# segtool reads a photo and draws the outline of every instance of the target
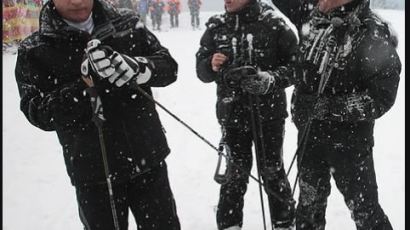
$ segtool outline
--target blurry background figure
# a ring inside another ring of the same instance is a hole
[[[164,11],[165,3],[162,1],[164,0],[154,0],[150,1],[150,11],[152,22],[152,29],[160,31],[162,29],[160,29],[162,21],[162,15]]]
[[[14,54],[17,45],[26,37],[38,29],[39,25],[38,21],[40,9],[43,4],[42,0],[27,0],[23,1],[19,0],[2,0],[3,16],[3,52],[10,49]]]
[[[118,4],[117,2],[117,7],[120,8],[122,8],[133,9],[133,5],[131,1],[132,0],[117,0]]]
[[[149,8],[150,0],[139,0],[139,2],[137,4],[138,8],[137,6],[138,12],[139,14],[143,23],[146,24],[146,18],[149,11]]]
[[[191,24],[194,30],[197,28],[199,28],[200,21],[199,18],[199,11],[202,3],[201,0],[188,0],[188,4],[191,16]]]
[[[180,1],[178,0],[168,0],[168,12],[170,16],[170,24],[171,28],[178,27],[179,25],[179,21],[178,17],[180,13]]]

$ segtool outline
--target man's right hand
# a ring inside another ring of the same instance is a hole
[[[212,57],[211,63],[212,69],[214,72],[218,72],[221,68],[221,67],[228,59],[228,57],[221,53],[214,53]]]
[[[102,45],[100,41],[96,39],[92,39],[94,40],[89,41],[87,45],[86,52],[87,59],[83,62],[82,71],[83,75],[90,70],[85,71],[86,66],[88,63],[94,73],[95,72],[99,77],[104,78],[110,77],[114,74],[115,70],[114,66],[112,65],[111,58],[113,51],[110,47]]]
[[[149,60],[144,57],[130,57],[124,54],[119,53],[108,46],[102,45],[100,41],[96,39],[94,39],[88,42],[86,50],[85,50],[87,58],[82,62],[81,71],[84,76],[88,76],[90,71],[89,72],[88,66],[90,66],[91,70],[101,78],[108,78],[109,82],[116,85],[117,87],[121,87],[132,79],[135,79],[136,84],[144,84],[151,78],[152,72],[149,66]]]

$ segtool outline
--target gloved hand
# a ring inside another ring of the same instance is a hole
[[[341,98],[331,98],[323,96],[317,100],[317,101],[314,107],[314,109],[312,113],[312,118],[318,120],[325,120],[342,121],[343,119],[343,112],[346,111],[346,106],[345,101]]]
[[[257,95],[262,95],[266,94],[274,87],[275,83],[275,76],[272,74],[268,72],[264,71],[258,71],[254,68],[252,66],[253,70],[251,71],[247,70],[246,74],[242,77],[241,83],[241,87],[249,93]]]
[[[83,63],[81,69],[84,76],[88,75],[89,70],[88,65],[100,78],[108,78],[110,83],[115,83],[116,86],[120,87],[134,78],[136,84],[145,84],[151,77],[151,71],[148,66],[148,60],[143,57],[137,57],[133,58],[113,50],[108,46],[101,45],[101,41],[94,39],[87,44],[86,54],[87,58]]]
[[[240,87],[240,84],[243,78],[253,74],[256,74],[256,70],[254,67],[250,66],[241,66],[239,67],[228,67],[225,71],[224,69],[223,75],[224,81],[226,85],[232,88],[236,88]]]
[[[151,77],[152,73],[148,66],[148,60],[143,57],[137,57],[133,58],[126,55],[119,53],[115,51],[111,57],[111,62],[114,67],[115,71],[109,78],[109,81],[119,87],[123,86],[127,82],[134,78],[133,82],[137,84],[143,84],[147,82]]]
[[[326,97],[321,97],[317,99],[316,104],[314,104],[314,107],[311,115],[313,119],[320,120],[324,120],[325,117],[329,114],[330,100]]]
[[[326,97],[320,97],[317,102],[314,110],[312,115],[314,119],[325,120],[323,119],[342,122],[343,121],[358,121],[363,120],[370,119],[373,109],[372,108],[373,99],[367,95],[364,91],[363,93],[355,93],[348,95],[334,97],[330,98]]]
[[[81,66],[81,72],[83,76],[87,76],[91,73],[90,68],[99,78],[106,78],[111,76],[115,71],[114,67],[111,64],[111,60],[110,56],[112,55],[113,51],[110,46],[105,46],[101,45],[101,41],[97,40],[98,39],[93,39],[87,43],[87,47],[85,50],[85,57],[83,62]]]

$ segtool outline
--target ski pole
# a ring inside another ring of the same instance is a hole
[[[258,176],[259,180],[261,180],[261,163],[259,147],[258,134],[257,136],[255,113],[253,107],[253,99],[251,94],[249,94],[249,100],[251,116],[252,136],[253,134],[255,152],[255,156],[257,164],[257,168]],[[261,204],[263,222],[264,230],[266,230],[267,229],[266,224],[265,210],[264,206],[264,202],[261,184],[259,184],[259,192]]]
[[[141,93],[149,100],[157,105],[162,109],[168,114],[184,126],[204,142],[213,149],[219,154],[225,157],[232,165],[232,166],[236,166],[241,172],[242,173],[248,176],[256,182],[265,188],[266,191],[270,194],[274,196],[279,200],[283,202],[290,203],[292,203],[292,201],[283,199],[280,195],[275,192],[264,186],[264,183],[250,173],[249,173],[241,167],[236,164],[232,159],[222,152],[215,146],[209,141],[192,128],[173,113],[156,100],[154,98],[138,85],[137,86],[136,84],[131,86]]]
[[[102,105],[101,100],[95,88],[89,86],[86,90],[90,96],[90,100],[93,113],[92,120],[96,126],[98,130],[99,140],[103,162],[105,176],[106,178],[109,197],[113,221],[115,230],[120,230],[118,218],[115,203],[114,195],[112,186],[111,175],[109,168],[108,162],[105,142],[103,132],[103,123],[105,119],[103,115],[103,109]]]
[[[337,46],[336,38],[330,34],[334,27],[340,26],[337,21],[332,21],[332,23],[326,30],[325,35],[331,47],[324,50],[324,57],[321,61],[319,71],[320,76],[321,76],[316,97],[314,104],[314,111],[318,103],[319,98],[323,95],[324,90],[335,66],[334,64],[338,59],[343,49]],[[307,122],[302,133],[301,140],[299,144],[296,152],[294,158],[300,153],[300,156],[298,162],[298,168],[300,169],[302,160],[304,155],[308,138],[311,128],[311,124],[313,120],[313,116],[314,115],[310,114]],[[299,169],[294,183],[292,194],[294,194],[296,187],[296,185],[300,175],[300,171]],[[332,61],[332,63],[329,62]]]

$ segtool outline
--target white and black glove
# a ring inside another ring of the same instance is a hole
[[[241,77],[241,86],[246,92],[257,95],[262,95],[266,94],[272,90],[275,85],[275,77],[272,73],[264,71],[260,71],[251,66],[246,66],[238,68],[245,68],[248,70],[241,73],[245,74]]]
[[[119,53],[115,51],[111,57],[111,62],[114,67],[115,71],[112,75],[108,78],[111,83],[115,83],[116,86],[120,87],[132,79],[138,85],[146,83],[151,77],[151,71],[148,66],[148,60],[143,57],[137,57],[133,58],[123,54]]]
[[[110,56],[113,54],[113,50],[108,46],[103,46],[99,40],[93,39],[87,43],[87,47],[85,50],[85,58],[81,66],[81,73],[85,76],[89,76],[87,75],[91,74],[90,68],[99,78],[106,78],[112,75],[115,71],[114,67],[111,64],[111,60]]]
[[[131,80],[137,84],[145,84],[151,77],[152,73],[148,66],[148,60],[143,57],[130,57],[124,54],[121,54],[116,51],[113,51],[110,47],[102,45],[100,41],[96,39],[94,39],[88,42],[86,52],[87,58],[82,65],[82,74],[88,73],[88,65],[100,78],[108,78],[109,82],[114,84],[119,87],[120,87]]]

